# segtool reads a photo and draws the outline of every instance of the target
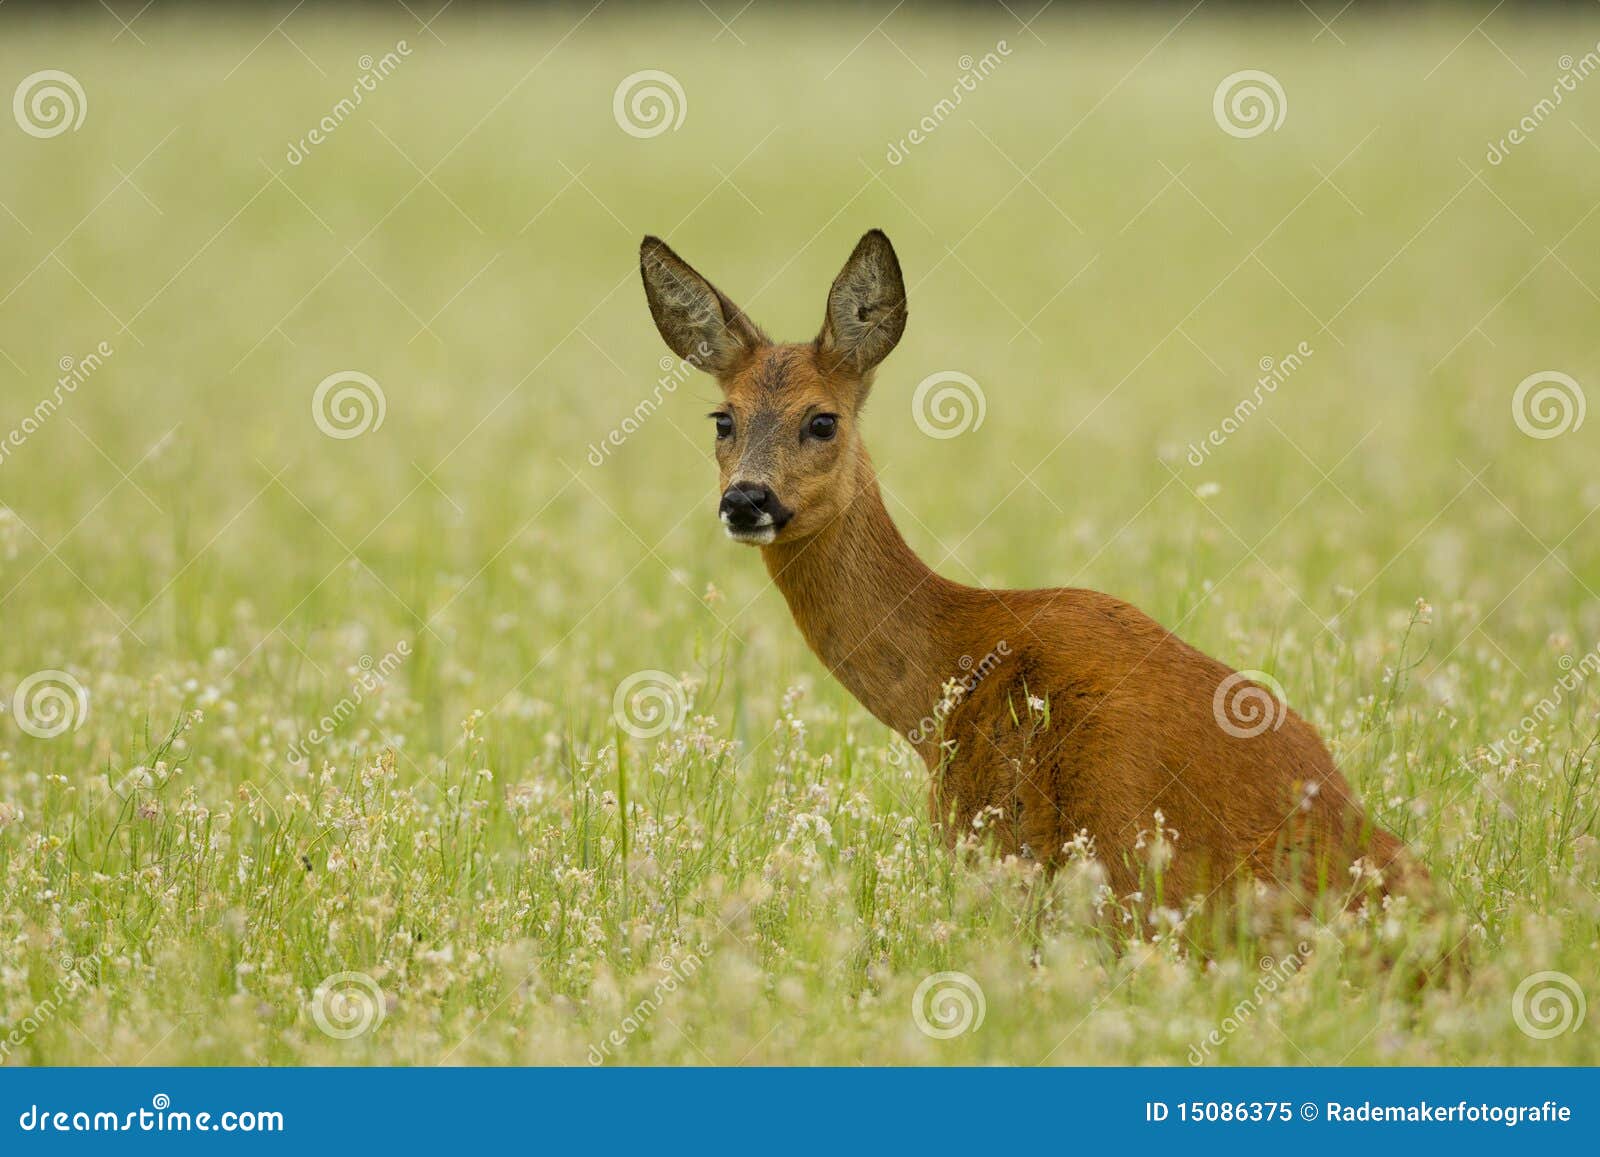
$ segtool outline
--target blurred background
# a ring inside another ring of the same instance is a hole
[[[755,554],[727,543],[716,520],[709,381],[674,377],[637,281],[640,236],[660,234],[776,337],[812,337],[830,281],[863,230],[888,231],[911,287],[907,336],[879,373],[865,428],[892,510],[913,546],[950,578],[999,586],[1088,585],[1127,599],[1232,665],[1272,671],[1328,736],[1384,821],[1435,852],[1458,845],[1479,812],[1444,819],[1473,750],[1495,741],[1600,638],[1599,421],[1583,419],[1600,363],[1600,5],[1561,5],[903,3],[506,6],[462,2],[30,5],[0,8],[0,344],[0,688],[43,668],[72,671],[95,703],[86,724],[52,747],[12,734],[4,759],[13,797],[39,818],[39,773],[126,772],[187,709],[222,713],[188,752],[195,781],[220,800],[245,781],[277,796],[303,782],[284,754],[377,658],[406,643],[404,672],[319,749],[336,762],[397,746],[419,782],[476,761],[530,776],[563,742],[605,743],[617,681],[640,668],[679,674],[729,738],[758,743],[800,685],[832,751],[883,754],[890,740],[810,658]],[[1371,744],[1372,723],[1397,697],[1406,670],[1417,716]],[[916,815],[921,772],[890,774],[893,797]],[[915,402],[919,382],[955,384],[936,414]],[[1426,644],[1397,650],[1414,620],[1429,627]]]
[[[1571,617],[1587,599],[1558,560],[1539,561],[1595,498],[1589,432],[1532,441],[1510,421],[1512,391],[1539,370],[1593,376],[1597,343],[1596,96],[1583,79],[1520,145],[1500,142],[1596,48],[1592,7],[1308,6],[849,6],[509,7],[470,5],[19,6],[11,3],[0,52],[8,87],[47,67],[77,78],[88,114],[61,136],[3,135],[0,336],[8,431],[56,388],[60,365],[111,345],[105,365],[0,465],[0,486],[17,520],[7,561],[7,621],[41,631],[67,613],[119,640],[199,657],[218,644],[253,646],[273,625],[304,635],[356,605],[395,628],[439,610],[472,649],[513,648],[522,667],[578,623],[673,614],[687,584],[755,593],[765,580],[753,556],[724,548],[713,522],[706,381],[691,379],[595,468],[585,459],[655,389],[661,348],[635,277],[638,237],[659,232],[775,334],[802,339],[817,329],[825,287],[862,230],[887,228],[906,265],[913,321],[873,398],[869,440],[909,537],[956,576],[1015,586],[1076,582],[1117,591],[1172,621],[1199,575],[1235,575],[1193,630],[1215,646],[1228,606],[1263,611],[1307,639],[1350,612],[1468,595],[1492,607],[1508,592],[1481,572],[1489,559],[1535,573],[1482,627],[1489,633],[1532,601]],[[381,429],[339,442],[309,423],[317,383],[347,369],[375,379],[387,403]],[[930,440],[910,418],[915,384],[947,369],[971,375],[986,399],[981,427]],[[1221,80],[1249,68],[1276,78],[1283,122],[1244,138],[1219,128],[1213,98]],[[1197,467],[1186,459],[1301,342],[1315,352]],[[1592,580],[1595,536],[1578,533],[1559,556]],[[570,598],[627,576],[608,607]],[[528,617],[524,631],[491,631],[492,609]],[[627,631],[599,650],[647,643]],[[243,586],[255,624],[237,623]]]

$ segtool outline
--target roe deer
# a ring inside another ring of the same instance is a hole
[[[1281,885],[1303,902],[1326,890],[1352,893],[1352,865],[1362,857],[1388,886],[1425,885],[1426,875],[1396,837],[1370,823],[1315,730],[1265,688],[1196,650],[1127,603],[1084,589],[990,590],[964,586],[936,575],[907,545],[886,511],[858,424],[877,367],[902,336],[908,312],[899,261],[887,237],[876,229],[863,236],[830,289],[820,335],[808,343],[774,344],[732,302],[656,237],[644,238],[640,268],[654,322],[674,354],[716,377],[725,401],[713,415],[721,486],[720,519],[733,540],[757,545],[811,650],[875,717],[908,739],[931,771],[930,802],[934,823],[953,821],[948,840],[988,814],[1001,850],[1054,865],[1084,832],[1120,895],[1142,886],[1135,844],[1158,810],[1180,838],[1161,890],[1178,901],[1252,879]],[[953,705],[944,688],[979,655],[991,657]],[[1229,693],[1254,701],[1255,717],[1223,718],[1222,703]]]

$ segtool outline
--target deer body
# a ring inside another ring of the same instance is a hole
[[[875,367],[896,343],[905,324],[904,287],[888,240],[877,231],[864,237],[832,288],[821,336],[809,344],[774,345],[726,298],[659,241],[646,239],[640,260],[652,312],[669,347],[717,377],[726,401],[716,417],[724,493],[719,513],[732,538],[755,543],[809,646],[835,677],[881,722],[908,738],[930,770],[929,809],[950,840],[982,823],[1001,851],[1055,864],[1086,833],[1119,894],[1148,887],[1135,846],[1157,823],[1179,835],[1159,887],[1168,902],[1211,893],[1251,877],[1302,895],[1349,889],[1351,865],[1363,858],[1391,882],[1422,878],[1400,841],[1369,822],[1314,729],[1265,690],[1185,643],[1130,605],[1096,592],[1075,589],[991,590],[963,586],[934,574],[905,542],[887,512],[855,423]],[[1252,697],[1256,715],[1229,729],[1219,715],[1219,687]],[[975,678],[965,678],[977,656],[999,656]],[[951,679],[962,681],[962,695],[946,695]]]

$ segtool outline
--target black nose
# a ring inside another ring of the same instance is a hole
[[[728,525],[737,529],[751,529],[758,526],[771,523],[773,510],[776,505],[774,494],[765,486],[749,483],[735,483],[728,488],[722,497],[719,508],[719,515]]]

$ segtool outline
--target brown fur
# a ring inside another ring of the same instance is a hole
[[[1001,850],[1055,864],[1070,841],[1087,832],[1118,893],[1149,887],[1136,845],[1159,811],[1178,841],[1162,885],[1168,902],[1211,894],[1249,877],[1281,885],[1305,901],[1322,892],[1353,893],[1351,865],[1362,857],[1391,884],[1426,887],[1426,875],[1394,836],[1370,823],[1313,727],[1281,703],[1267,706],[1279,723],[1247,738],[1223,729],[1215,711],[1215,692],[1234,673],[1124,602],[1086,589],[988,590],[961,585],[934,574],[906,544],[883,505],[873,468],[859,435],[859,415],[876,366],[900,338],[906,316],[903,281],[888,238],[876,230],[864,237],[831,290],[822,333],[811,344],[773,344],[707,281],[653,237],[642,246],[641,266],[652,311],[668,346],[716,373],[735,432],[716,444],[722,484],[756,483],[767,487],[793,516],[761,553],[811,650],[875,717],[910,740],[931,771],[930,809],[951,840],[988,814]],[[952,678],[974,683],[933,728],[926,727]],[[837,434],[826,442],[802,436],[817,413],[837,414]],[[1028,705],[1030,698],[1047,702],[1048,719]]]

